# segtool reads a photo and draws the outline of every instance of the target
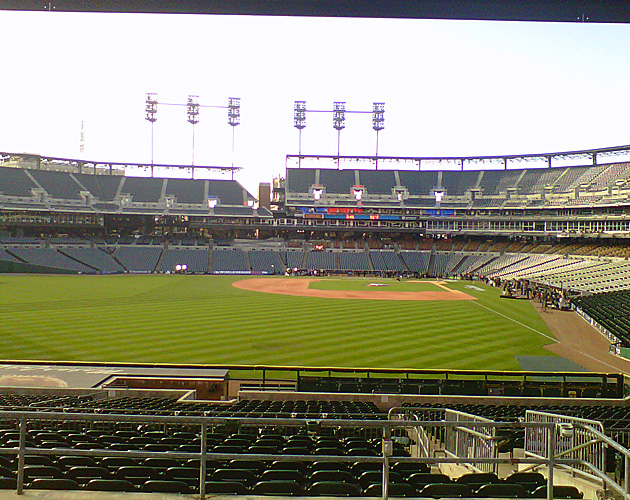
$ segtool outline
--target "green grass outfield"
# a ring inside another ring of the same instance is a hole
[[[116,362],[150,362],[368,367],[381,368],[491,369],[520,370],[514,355],[551,355],[543,346],[552,342],[552,335],[528,301],[499,299],[500,290],[478,285],[482,292],[465,288],[466,282],[451,282],[448,286],[477,297],[478,301],[425,301],[347,300],[288,296],[248,291],[230,286],[234,281],[249,278],[227,276],[124,275],[104,276],[0,275],[0,359],[74,360]],[[330,281],[323,286],[363,286],[374,279]],[[389,290],[414,284],[390,282]]]

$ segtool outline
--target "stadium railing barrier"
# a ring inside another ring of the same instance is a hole
[[[498,458],[498,440],[493,425],[487,426],[483,425],[496,423],[489,419],[463,412],[450,409],[428,408],[417,409],[400,407],[390,409],[388,413],[388,419],[400,419],[416,421],[417,425],[407,430],[418,448],[417,455],[421,457],[430,457],[440,452],[451,458],[456,458],[465,462],[468,458],[487,458],[494,459]],[[428,417],[428,421],[437,420],[447,422],[464,423],[469,425],[444,427],[443,432],[439,433],[439,439],[434,439],[437,433],[423,422]],[[469,466],[473,471],[483,473],[488,472],[497,473],[497,462],[493,463],[489,462]],[[471,427],[471,423],[476,424]]]
[[[482,425],[493,422],[489,419],[458,411],[447,409],[445,412],[445,421],[450,422],[471,422],[480,423],[475,428],[463,427],[449,427],[445,428],[444,444],[444,449],[447,456],[463,459],[478,457],[485,458],[498,458],[498,452],[497,442],[495,438],[495,428],[490,426]],[[497,463],[482,463],[477,466],[473,465],[472,467],[475,472],[497,472]]]
[[[557,426],[557,432],[552,436],[541,431],[536,427],[526,426],[525,456],[546,459],[551,457],[560,469],[567,466],[557,460],[560,459],[577,462],[571,469],[572,474],[585,477],[592,481],[599,481],[604,485],[609,487],[625,499],[630,498],[630,451],[606,435],[602,424],[597,421],[529,410],[526,413],[526,424],[534,423],[553,424]],[[623,458],[623,475],[618,482],[610,478],[606,471],[606,447],[611,448]]]
[[[510,423],[481,420],[473,421],[461,412],[452,412],[452,418],[432,421],[391,419],[385,420],[365,420],[248,418],[101,414],[23,412],[1,411],[0,420],[17,422],[19,430],[19,443],[18,447],[0,449],[1,453],[17,455],[17,494],[23,494],[25,475],[25,456],[30,455],[56,455],[102,457],[109,456],[141,458],[199,459],[199,499],[205,499],[206,462],[210,460],[248,459],[266,461],[375,462],[383,465],[382,487],[383,499],[389,498],[389,465],[394,462],[412,462],[432,465],[443,464],[467,464],[480,470],[486,466],[493,467],[501,463],[548,468],[547,499],[553,499],[553,468],[560,466],[575,469],[579,467],[590,471],[613,489],[628,499],[627,480],[623,487],[604,477],[600,456],[587,453],[569,454],[566,449],[558,448],[557,439],[563,439],[564,422],[554,420],[552,416],[541,421]],[[299,427],[308,433],[325,429],[350,432],[354,429],[373,430],[382,436],[381,456],[349,456],[260,454],[213,453],[207,450],[207,435],[215,426],[237,429],[241,427],[281,429],[285,426],[292,428]],[[27,431],[47,424],[84,426],[112,424],[180,426],[198,429],[201,437],[199,452],[160,452],[140,450],[84,449],[70,448],[45,448],[27,445]],[[394,439],[408,437],[407,429],[418,429],[419,426],[436,435],[455,436],[446,438],[445,455],[440,457],[437,449],[427,456],[404,457],[392,455]],[[531,452],[523,458],[502,458],[493,454],[496,429],[514,427],[527,430],[537,444],[538,453]],[[584,430],[586,439],[602,441],[624,454],[627,466],[630,457],[630,451],[615,443],[601,432],[589,425],[574,421],[573,426]]]

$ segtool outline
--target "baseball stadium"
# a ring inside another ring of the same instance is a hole
[[[630,261],[630,146],[486,156],[379,156],[372,156],[287,154],[279,175],[251,190],[235,179],[239,166],[115,162],[12,152],[0,152],[0,498],[128,499],[292,497],[630,499]],[[384,129],[385,103],[375,102],[369,111],[376,134]],[[310,110],[304,101],[294,101],[294,126],[301,133]],[[346,103],[336,101],[330,113],[338,134],[345,126]],[[155,94],[146,94],[145,118],[153,126],[159,104]],[[226,108],[232,128],[240,123],[240,100],[231,97]],[[194,125],[199,105],[189,98],[187,119]]]

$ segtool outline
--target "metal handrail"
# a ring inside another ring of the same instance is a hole
[[[428,436],[421,425],[415,425],[413,429],[415,440],[416,445],[421,447],[424,456],[429,457],[430,455],[430,450],[427,441]],[[407,419],[408,417],[408,410],[402,407],[392,407],[388,412],[387,419],[391,421],[398,411],[404,413],[404,418]],[[419,418],[416,414],[412,414],[412,416],[415,420],[419,422]]]

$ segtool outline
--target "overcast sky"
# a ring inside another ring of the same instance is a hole
[[[269,182],[284,171],[286,155],[298,152],[298,132],[293,127],[293,101],[306,99],[308,108],[331,110],[333,101],[347,101],[348,110],[371,110],[373,101],[386,102],[385,129],[380,135],[379,154],[390,156],[441,156],[539,153],[630,144],[630,25],[411,20],[291,18],[224,16],[0,12],[2,73],[0,83],[0,150],[104,161],[151,162],[150,124],[143,118],[146,92],[156,92],[160,102],[185,103],[189,94],[198,95],[200,104],[225,106],[229,96],[242,98],[242,124],[236,128],[235,163],[244,169],[236,178],[256,195],[258,182]],[[192,131],[184,107],[159,106],[155,134],[155,163],[191,164]],[[231,135],[226,109],[202,109],[196,131],[195,165],[230,165],[233,161]],[[330,114],[308,114],[302,145],[303,154],[337,154],[337,139]],[[341,155],[374,155],[375,136],[369,115],[349,115],[341,139]],[[85,121],[85,153],[79,154],[80,122]]]

